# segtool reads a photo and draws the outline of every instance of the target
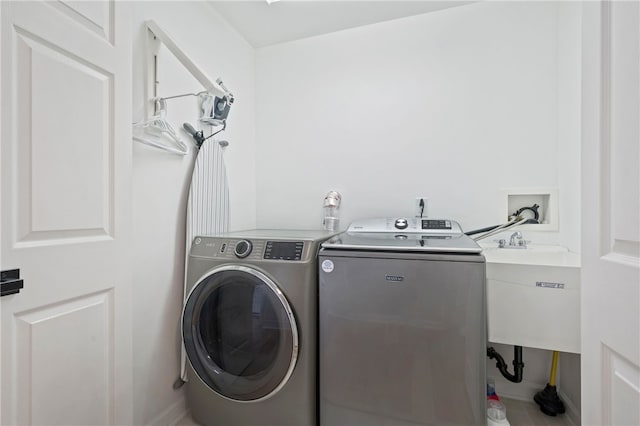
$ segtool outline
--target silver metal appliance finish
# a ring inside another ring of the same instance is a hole
[[[335,242],[325,242],[319,254],[319,322],[320,426],[355,425],[379,426],[386,425],[477,425],[486,423],[486,381],[485,364],[486,342],[486,306],[485,259],[479,252],[469,252],[469,244],[461,234],[445,233],[449,242],[463,242],[459,247],[452,243],[446,250],[415,250],[397,244],[388,234],[395,235],[396,229],[374,232],[367,228],[350,232],[355,238],[364,233],[368,242],[345,246]],[[334,238],[344,238],[349,231]],[[408,235],[420,235],[420,230]],[[371,234],[379,234],[378,240]]]
[[[411,218],[400,218],[377,218],[360,220],[352,222],[347,230],[350,233],[360,232],[371,233],[377,233],[382,232],[387,233],[391,232],[418,233],[423,233],[427,231],[433,234],[461,234],[462,230],[460,226],[457,222],[447,219]]]
[[[450,253],[478,253],[482,251],[481,247],[469,237],[465,235],[457,222],[446,219],[430,219],[380,218],[353,222],[346,232],[338,235],[323,243],[322,247],[336,249],[361,250],[435,252]]]
[[[264,425],[316,425],[317,418],[317,255],[321,242],[334,235],[325,231],[299,231],[253,230],[194,238],[187,268],[187,292],[189,296],[185,303],[182,328],[189,361],[187,368],[189,380],[186,384],[188,402],[193,419],[202,426],[224,425],[233,426]],[[244,364],[239,365],[233,351],[257,345],[251,339],[262,334],[267,336],[257,343],[267,343],[276,321],[279,327],[291,332],[286,336],[282,332],[273,345],[273,363],[258,346],[246,352]],[[242,393],[251,382],[268,389],[262,393],[255,392],[245,399],[237,397],[233,392]],[[255,322],[256,313],[264,312],[260,307],[267,300],[271,301],[272,316],[261,322]],[[234,292],[253,295],[236,298],[223,307],[225,297]],[[221,345],[217,347],[216,338],[227,339],[233,348],[228,351]],[[223,371],[225,361],[234,368],[239,380]],[[256,290],[241,290],[243,285],[248,288],[247,279],[256,283]],[[227,353],[226,359],[217,360],[225,356],[210,351],[212,347]],[[277,369],[282,373],[273,380],[269,378]],[[255,370],[247,377],[243,377],[245,368]],[[279,250],[279,243],[286,245],[286,250]],[[228,274],[244,274],[235,281],[235,276]],[[229,330],[224,330],[223,324],[230,324]],[[256,362],[251,361],[250,356],[256,356]],[[262,363],[267,367],[254,367]],[[212,326],[205,325],[208,320]]]

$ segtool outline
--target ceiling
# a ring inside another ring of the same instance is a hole
[[[268,4],[266,0],[244,1],[230,1],[208,0],[211,4],[252,46],[257,48],[346,29],[435,11],[467,4],[474,1],[463,1],[447,0],[443,1],[427,0],[380,0],[376,1],[358,0],[282,0]]]

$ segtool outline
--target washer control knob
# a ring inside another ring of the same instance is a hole
[[[396,219],[395,224],[395,228],[400,229],[405,229],[408,227],[408,223],[407,219],[403,218],[398,218],[400,219]]]
[[[247,240],[241,240],[236,243],[234,252],[237,257],[240,258],[244,258],[248,256],[251,252],[253,247],[251,242]]]

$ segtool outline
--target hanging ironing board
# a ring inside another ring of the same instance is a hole
[[[193,238],[198,235],[210,235],[227,231],[229,226],[229,190],[221,143],[212,138],[204,141],[198,151],[193,171],[187,206],[186,227],[185,276],[183,293],[186,292],[186,268]],[[175,57],[203,86],[208,94],[233,101],[233,95],[224,85],[220,78],[213,82],[186,54],[175,42],[172,37],[153,20],[145,21],[148,31],[147,41],[154,55],[147,55],[146,69],[148,74],[153,70],[153,75],[146,79],[145,94],[146,98],[156,102],[183,96],[198,95],[205,92],[193,93],[163,98],[158,98],[157,53],[161,42]],[[181,360],[180,379],[174,383],[174,388],[178,388],[187,381],[186,372],[186,354],[181,344]],[[149,108],[148,102],[145,108]]]
[[[223,149],[219,142],[209,138],[203,142],[198,153],[193,171],[187,205],[186,226],[185,275],[185,282],[183,300],[186,296],[186,267],[191,246],[194,238],[199,235],[211,235],[228,231],[229,225],[229,188],[223,156]],[[181,379],[186,382],[186,354],[182,346],[181,355]]]

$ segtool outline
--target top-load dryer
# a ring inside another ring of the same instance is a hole
[[[183,340],[187,355],[187,399],[193,419],[203,426],[223,425],[228,426],[278,425],[311,426],[317,422],[317,345],[317,255],[320,243],[334,234],[321,231],[296,231],[257,230],[194,238],[188,262],[187,292],[182,321]]]
[[[486,422],[486,390],[485,375],[486,327],[485,260],[478,245],[464,233],[454,220],[387,218],[353,222],[347,231],[323,243],[319,256],[319,284],[320,422],[321,426],[346,425],[480,425]]]

